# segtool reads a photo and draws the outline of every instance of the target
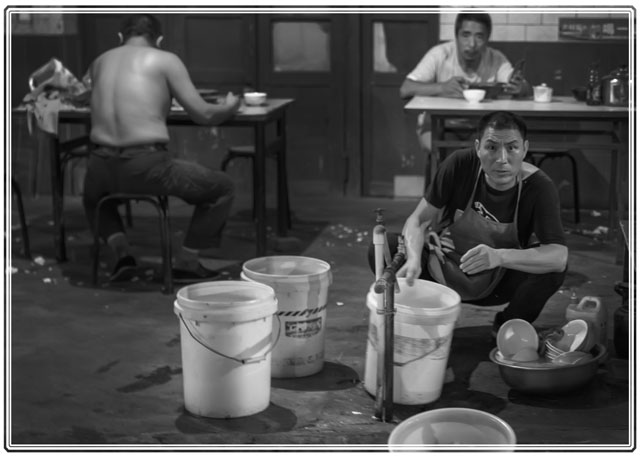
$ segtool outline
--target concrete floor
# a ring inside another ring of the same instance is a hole
[[[10,449],[113,449],[210,450],[233,444],[247,450],[276,450],[288,445],[304,446],[304,450],[386,450],[385,443],[397,423],[424,410],[453,406],[474,408],[493,413],[511,424],[523,449],[562,450],[630,449],[635,440],[630,403],[629,360],[618,358],[610,340],[608,359],[589,386],[562,396],[538,396],[522,394],[507,387],[488,355],[494,346],[489,337],[491,320],[498,308],[481,308],[465,305],[456,326],[449,358],[449,369],[440,400],[423,406],[394,406],[394,420],[384,424],[373,417],[375,401],[363,388],[369,312],[364,301],[373,279],[365,257],[375,219],[374,208],[383,206],[388,229],[398,229],[415,204],[414,200],[296,197],[291,201],[295,214],[291,239],[271,239],[269,254],[305,255],[330,262],[334,279],[329,291],[326,326],[324,368],[319,374],[303,378],[272,379],[269,408],[257,415],[234,419],[208,419],[192,416],[184,410],[179,324],[173,311],[174,295],[162,295],[156,271],[159,265],[155,218],[143,205],[134,207],[134,225],[130,236],[144,264],[137,281],[116,287],[104,282],[110,259],[104,253],[99,287],[90,286],[90,238],[78,198],[69,198],[64,202],[70,261],[59,265],[54,261],[48,196],[26,200],[34,262],[20,257],[19,230],[13,230],[9,304],[5,315],[9,323],[7,445]],[[622,302],[612,286],[623,277],[616,243],[594,236],[593,229],[606,224],[606,216],[584,211],[585,221],[578,231],[566,213],[571,265],[565,286],[554,295],[535,324],[539,329],[563,324],[571,287],[581,296],[599,295],[609,312],[609,336],[613,333],[613,314]],[[211,262],[210,266],[222,266],[227,278],[238,279],[242,262],[255,256],[249,204],[239,201],[228,227],[224,254],[228,264]],[[189,207],[176,201],[171,203],[173,235],[178,242],[188,221]]]

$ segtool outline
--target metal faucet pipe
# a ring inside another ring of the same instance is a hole
[[[377,312],[384,316],[383,322],[384,330],[384,337],[378,336],[378,348],[377,383],[375,413],[375,417],[385,422],[392,421],[393,411],[394,337],[394,315],[395,311],[394,296],[397,284],[396,279],[396,273],[406,260],[406,253],[403,236],[399,236],[398,243],[398,250],[390,264],[385,268],[381,277],[376,280],[374,287],[375,293],[384,293],[384,309]]]

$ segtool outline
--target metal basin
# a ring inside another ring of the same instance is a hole
[[[527,393],[548,394],[564,393],[586,385],[596,375],[599,364],[603,363],[607,355],[607,349],[602,344],[598,344],[590,351],[594,358],[584,363],[576,365],[551,365],[543,363],[531,365],[517,364],[499,359],[496,355],[498,349],[494,348],[489,355],[491,361],[498,365],[500,373],[505,383],[515,390]]]

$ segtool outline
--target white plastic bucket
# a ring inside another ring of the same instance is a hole
[[[398,278],[399,293],[394,294],[394,303],[396,311],[394,318],[394,348],[393,401],[398,404],[409,405],[425,404],[435,401],[440,397],[444,380],[455,322],[460,312],[460,296],[452,289],[434,282],[416,279],[414,285],[409,287],[404,278]],[[383,309],[383,294],[376,294],[372,286],[367,296],[367,306],[370,311],[369,328],[367,345],[364,387],[371,394],[376,396],[378,349],[378,338],[384,338],[384,316],[377,313],[377,309]]]
[[[470,450],[483,450],[484,447],[497,448],[501,450],[513,450],[516,443],[516,435],[508,423],[496,416],[480,410],[465,408],[443,408],[420,413],[405,420],[395,427],[389,436],[388,443],[391,451],[403,451],[433,449],[444,446],[467,445],[474,445]]]
[[[174,311],[178,317],[180,324],[185,410],[197,415],[214,418],[227,418],[248,416],[262,411],[269,406],[271,384],[270,367],[272,347],[273,314],[277,311],[277,302],[273,289],[265,285],[240,281],[218,281],[190,285],[179,290],[174,305]]]
[[[273,350],[271,377],[278,378],[305,377],[319,372],[323,369],[327,297],[329,287],[332,281],[330,266],[327,262],[313,258],[297,256],[272,256],[252,259],[243,264],[241,279],[266,284],[274,289],[278,302],[277,316],[279,325],[280,337]]]

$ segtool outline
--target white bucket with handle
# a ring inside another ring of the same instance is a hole
[[[277,301],[273,289],[266,285],[241,281],[218,281],[189,285],[179,290],[174,305],[174,311],[178,318],[180,326],[185,409],[193,414],[214,418],[230,418],[247,416],[261,412],[268,407],[270,399],[271,367],[273,316],[277,309]]]
[[[452,289],[434,282],[416,279],[413,286],[409,286],[404,278],[397,278],[400,292],[394,294],[394,303],[396,311],[394,319],[394,346],[393,403],[411,405],[431,403],[440,397],[446,371],[453,330],[461,308],[459,295]],[[368,339],[367,344],[364,385],[367,392],[375,396],[377,383],[378,339],[384,336],[384,316],[376,311],[383,308],[383,294],[376,294],[372,285],[367,296],[367,306],[370,311]]]
[[[274,289],[278,302],[277,314],[280,337],[273,350],[272,359],[272,377],[277,378],[303,377],[315,374],[322,370],[324,362],[324,350],[327,300],[328,290],[332,280],[331,269],[328,263],[314,258],[298,256],[272,256],[252,259],[243,264],[241,278],[247,281],[253,281],[265,284]]]

